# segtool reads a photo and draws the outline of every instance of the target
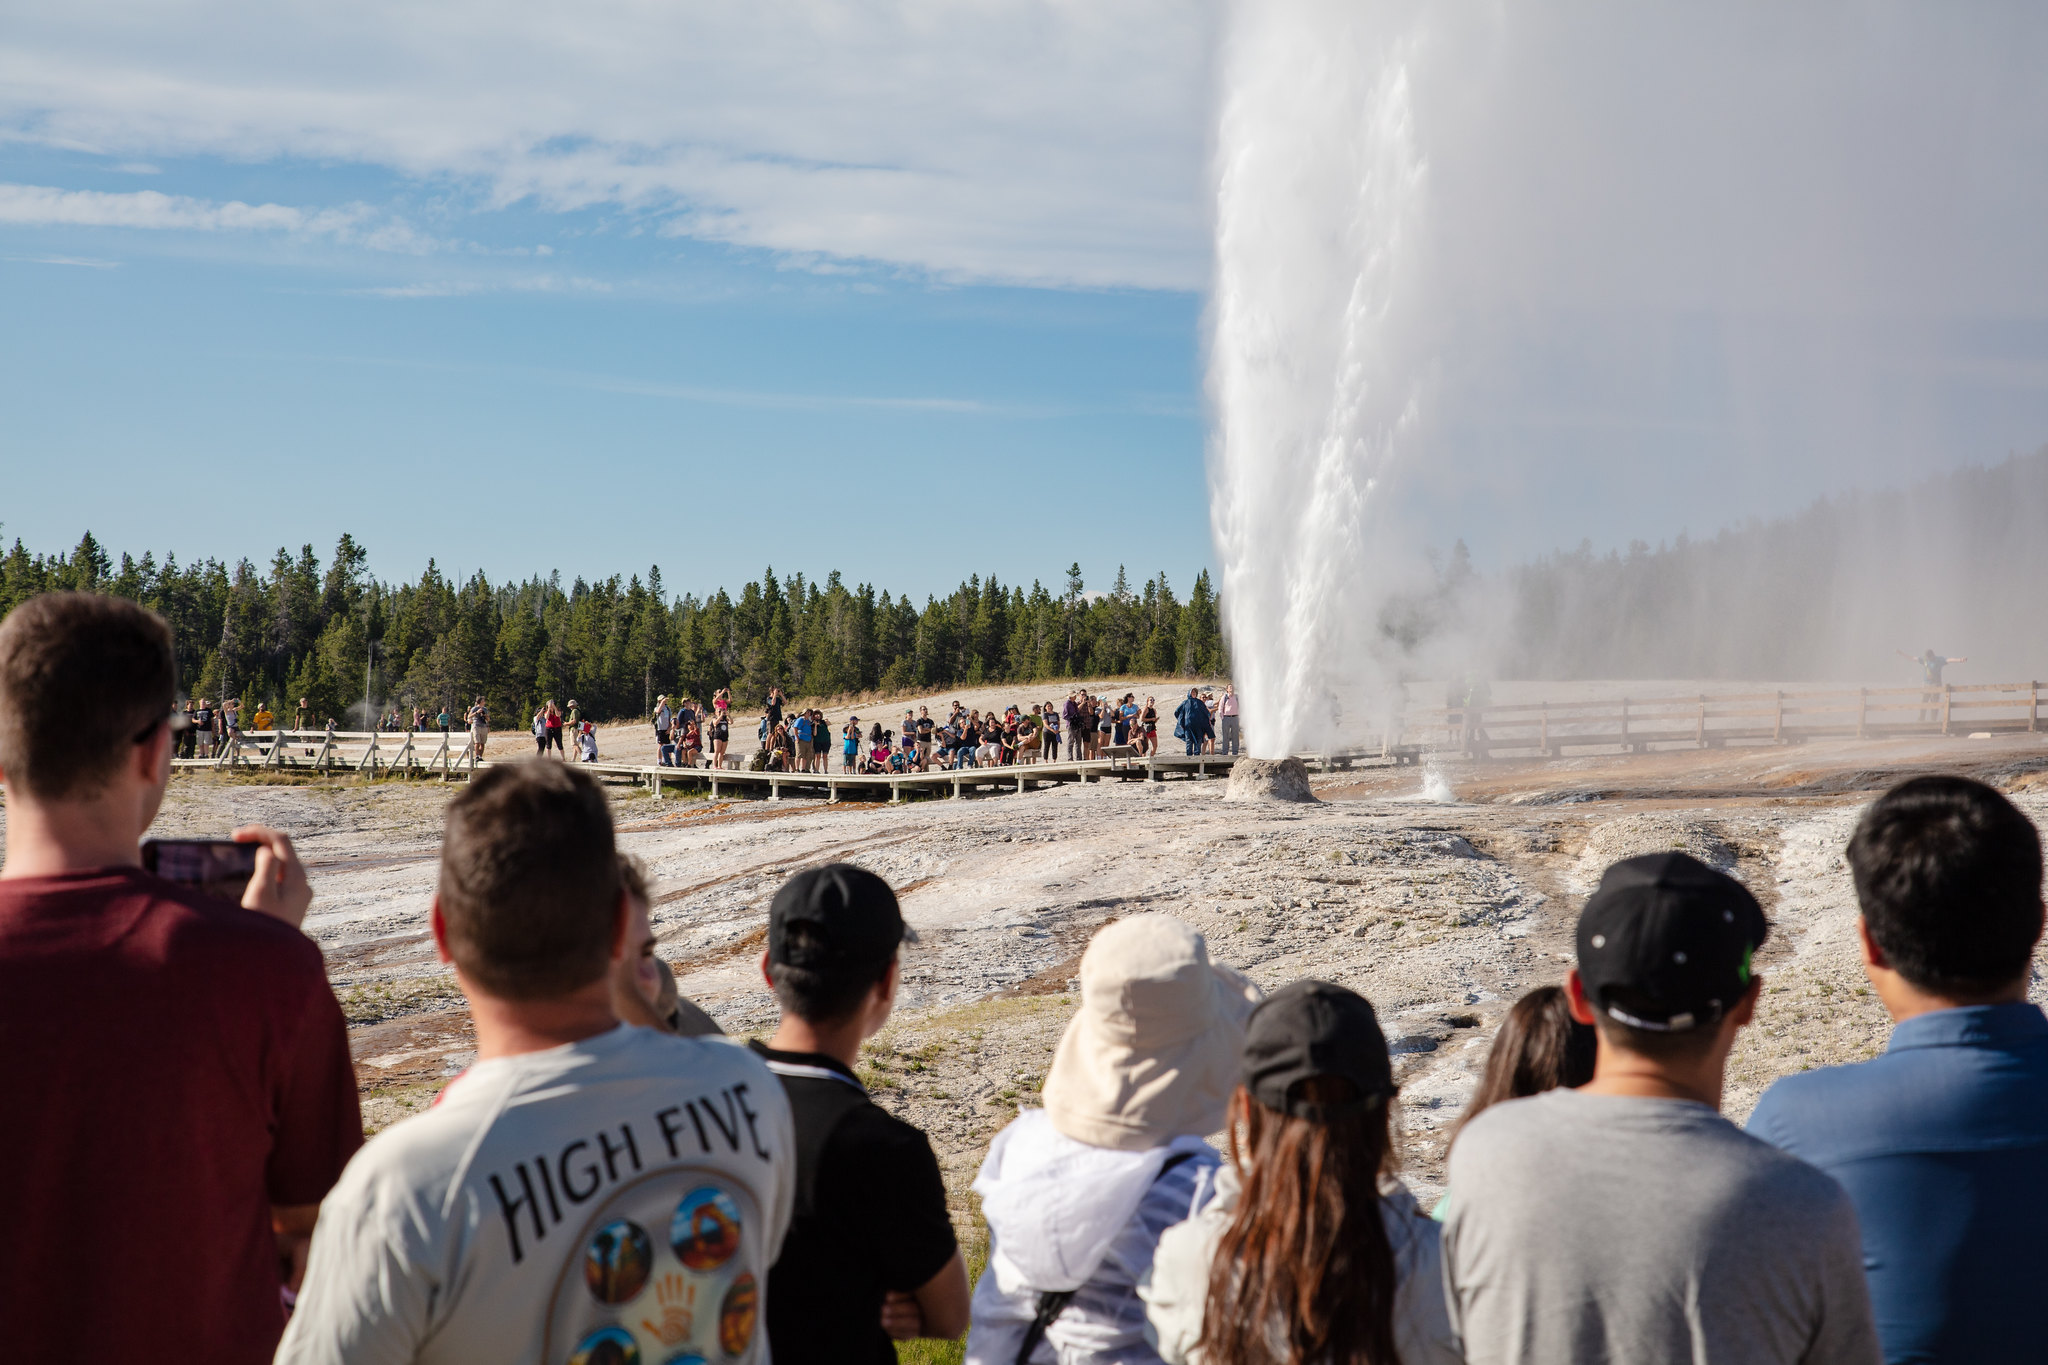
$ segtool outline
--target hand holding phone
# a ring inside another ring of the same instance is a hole
[[[147,871],[299,927],[312,898],[308,877],[286,834],[263,826],[253,825],[236,829],[229,840],[145,840],[142,846],[143,865]]]
[[[144,869],[169,881],[193,887],[233,904],[240,904],[256,867],[257,847],[228,840],[175,840],[149,839],[140,846]]]
[[[305,867],[298,857],[288,835],[265,826],[249,825],[235,829],[230,838],[246,846],[257,848],[254,872],[240,901],[243,907],[273,916],[296,928],[301,925],[312,900],[312,893]]]

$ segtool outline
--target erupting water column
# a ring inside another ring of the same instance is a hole
[[[1422,7],[1337,0],[1236,0],[1224,33],[1216,161],[1216,277],[1210,317],[1209,397],[1216,417],[1210,457],[1213,534],[1219,551],[1227,628],[1250,752],[1272,758],[1330,743],[1339,699],[1383,692],[1393,680],[1392,653],[1382,641],[1380,615],[1409,556],[1395,548],[1386,487],[1419,423],[1425,378],[1404,308],[1415,293],[1425,181],[1413,123],[1409,67],[1422,34]]]

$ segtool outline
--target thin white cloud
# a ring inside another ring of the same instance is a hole
[[[52,256],[12,256],[5,258],[13,262],[99,269],[108,269],[117,268],[121,262],[94,258],[50,255]]]
[[[664,233],[801,255],[886,263],[949,279],[1198,289],[1209,270],[1203,163],[1208,124],[1211,0],[992,0],[936,6],[924,0],[789,0],[768,6],[599,0],[567,9],[544,0],[452,0],[426,8],[400,0],[365,0],[342,13],[240,0],[79,0],[9,25],[0,43],[0,136],[94,150],[112,159],[218,156],[246,162],[283,157],[375,167],[456,187],[485,205],[621,211]]]
[[[253,205],[238,201],[219,202],[152,191],[113,192],[72,190],[33,185],[0,183],[0,223],[22,226],[103,227],[154,230],[275,232],[328,239],[385,251],[424,252],[436,245],[402,222],[393,220],[364,204],[313,210],[273,203]]]
[[[1095,412],[1127,412],[1162,416],[1157,406],[1140,399],[1130,404],[1097,408],[1072,405],[1005,402],[973,397],[800,392],[682,384],[636,377],[570,370],[497,366],[362,354],[331,354],[299,357],[324,366],[345,365],[469,376],[518,377],[521,381],[626,396],[755,409],[815,411],[883,410],[946,416],[962,415],[1038,419],[1065,418]]]
[[[611,293],[614,287],[609,281],[580,276],[534,275],[487,279],[426,281],[394,285],[367,287],[349,292],[397,299],[462,297],[498,292],[563,293]]]
[[[598,392],[751,408],[809,410],[892,410],[938,414],[1040,417],[1059,415],[1066,411],[1015,405],[993,404],[983,400],[932,396],[884,396],[813,394],[727,389],[659,383],[594,375],[567,373],[551,376],[561,383]]]

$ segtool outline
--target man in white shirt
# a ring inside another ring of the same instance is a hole
[[[566,765],[531,763],[484,770],[449,807],[432,923],[434,938],[470,1003],[478,1040],[477,1063],[450,1084],[432,1109],[379,1135],[356,1156],[323,1206],[302,1294],[278,1356],[279,1362],[545,1362],[766,1361],[766,1273],[777,1258],[793,1207],[794,1153],[791,1113],[781,1083],[755,1055],[723,1038],[678,1038],[620,1024],[613,1013],[608,977],[621,956],[644,937],[644,910],[623,888],[607,801],[593,779]]]

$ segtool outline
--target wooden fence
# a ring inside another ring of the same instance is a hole
[[[2041,733],[2041,683],[2020,683],[1708,694],[1410,709],[1397,728],[1356,748],[1300,755],[1311,769],[1327,772],[1384,762],[1416,763],[1432,752],[1478,757],[1518,754],[1554,757],[1575,749],[1715,748],[1728,745],[1797,743],[1820,739],[1869,739]],[[410,733],[270,730],[229,735],[213,756],[175,760],[177,769],[296,770],[341,773],[466,776],[492,761],[475,751],[469,731]],[[940,773],[880,776],[779,774],[661,768],[636,764],[598,764],[596,768],[653,786],[704,783],[713,788],[823,790],[831,800],[846,792],[945,790],[948,795],[987,786],[1021,791],[1047,782],[1227,774],[1229,758],[1211,754],[1204,759],[1098,760]],[[507,754],[523,756],[523,733],[504,732]]]
[[[1399,731],[1383,739],[1381,749],[1391,757],[1429,749],[1481,757],[1509,752],[1555,756],[1573,748],[1617,748],[1640,753],[1655,746],[1718,747],[1730,744],[1794,743],[1817,739],[1868,739],[2040,732],[2041,683],[2018,683],[1651,697],[1579,702],[1545,702],[1409,710]]]
[[[212,756],[175,760],[174,766],[181,769],[262,770],[309,770],[327,773],[356,772],[374,776],[383,771],[416,774],[439,772],[446,778],[473,771],[480,761],[468,729],[448,732],[350,732],[315,730],[273,730],[231,732]],[[504,736],[514,746],[522,735]]]

